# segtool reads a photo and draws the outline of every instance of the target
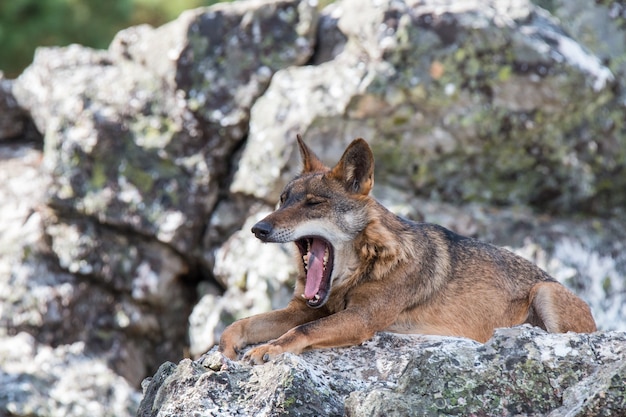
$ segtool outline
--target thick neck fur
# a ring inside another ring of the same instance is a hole
[[[371,197],[368,207],[368,216],[369,222],[365,228],[355,240],[353,246],[362,267],[362,274],[366,274],[368,279],[384,279],[398,264],[414,257],[414,245],[409,224],[391,212]]]
[[[332,311],[337,311],[345,308],[347,290],[354,287],[357,282],[365,280],[382,280],[397,273],[397,269],[405,269],[410,260],[416,258],[416,252],[419,248],[414,241],[415,236],[411,224],[392,213],[371,197],[362,197],[367,200],[365,207],[367,222],[363,230],[350,242],[340,248],[337,255],[342,259],[336,266],[341,272],[336,277],[328,304],[328,308]]]

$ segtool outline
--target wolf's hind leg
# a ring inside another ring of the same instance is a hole
[[[588,333],[596,331],[596,325],[591,313],[589,306],[582,300],[561,284],[556,282],[540,282],[533,286],[530,292],[530,309],[528,322],[541,327],[552,333],[562,333],[570,331],[581,333]]]

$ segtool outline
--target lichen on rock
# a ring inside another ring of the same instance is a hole
[[[283,354],[274,361],[261,366],[254,366],[225,359],[214,350],[196,362],[185,360],[178,365],[169,364],[144,385],[145,395],[138,412],[139,416],[162,416],[184,412],[213,412],[225,416],[245,414],[266,416],[305,415],[349,416],[458,415],[510,416],[517,415],[582,415],[586,412],[604,407],[618,413],[624,410],[623,382],[625,368],[623,359],[625,336],[622,332],[589,335],[565,334],[549,334],[527,325],[515,328],[497,330],[494,338],[484,345],[465,339],[430,336],[406,336],[382,333],[360,346],[308,352],[301,355]],[[588,402],[579,401],[584,394]]]

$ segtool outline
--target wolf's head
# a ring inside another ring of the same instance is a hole
[[[351,249],[351,243],[367,224],[367,206],[370,200],[369,193],[373,185],[374,159],[369,145],[362,139],[356,139],[348,146],[340,160],[333,168],[326,167],[298,135],[297,139],[303,164],[302,173],[287,184],[280,198],[280,205],[278,209],[257,223],[252,230],[256,237],[265,242],[295,242],[302,259],[302,268],[307,273],[303,296],[310,307],[318,308],[326,303],[333,283],[338,274],[334,268],[347,261],[345,253]]]

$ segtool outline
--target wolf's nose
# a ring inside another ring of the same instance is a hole
[[[252,227],[252,231],[259,240],[266,241],[268,238],[272,231],[272,227],[270,223],[264,221],[260,221]]]

